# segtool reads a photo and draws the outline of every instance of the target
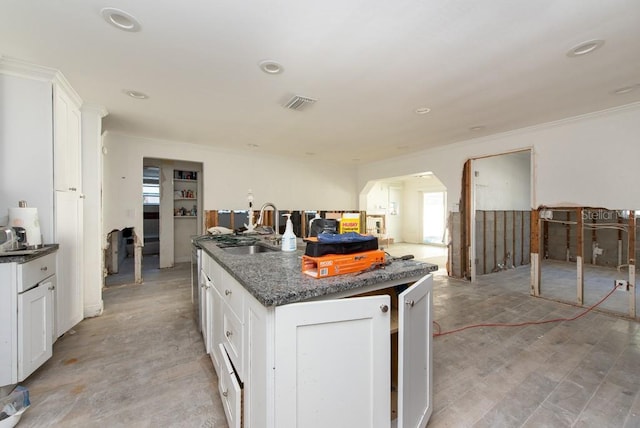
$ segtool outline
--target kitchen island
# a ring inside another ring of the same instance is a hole
[[[349,274],[319,279],[301,273],[302,250],[290,253],[276,251],[242,255],[232,254],[208,239],[196,239],[193,244],[202,249],[200,277],[200,324],[207,351],[210,355],[219,378],[218,386],[230,427],[389,427],[391,423],[406,427],[425,427],[431,412],[431,312],[432,272],[438,266],[414,261],[394,261],[384,268],[357,274]]]

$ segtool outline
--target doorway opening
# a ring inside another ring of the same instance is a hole
[[[393,256],[413,255],[416,259],[438,265],[439,273],[445,275],[448,256],[446,244],[448,237],[446,222],[446,187],[431,171],[421,173],[378,180],[369,182],[361,194],[361,206],[366,207],[367,222],[366,232],[378,237],[380,247]]]
[[[142,253],[144,258],[145,266],[159,268],[160,242],[160,166],[145,165],[143,168],[143,181],[142,185],[143,197],[143,227],[144,231],[143,239],[144,245]]]

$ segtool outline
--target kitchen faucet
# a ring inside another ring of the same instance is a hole
[[[279,213],[276,207],[273,203],[269,202],[267,202],[262,205],[257,223],[257,225],[263,225],[264,217],[263,218],[264,212],[264,210],[268,207],[272,207],[274,211],[275,223],[275,235],[279,235]]]

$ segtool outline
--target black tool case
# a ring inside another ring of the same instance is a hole
[[[305,239],[306,245],[305,255],[311,257],[318,257],[330,254],[349,254],[368,251],[377,250],[378,248],[378,239],[376,238],[365,241],[355,242],[331,243],[322,243],[315,240]]]

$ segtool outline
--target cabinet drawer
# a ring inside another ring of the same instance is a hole
[[[243,338],[242,336],[243,332],[242,325],[236,316],[226,308],[223,308],[222,313],[222,341],[233,364],[236,372],[239,378],[243,380]]]
[[[19,265],[18,266],[18,292],[22,292],[32,287],[48,277],[56,273],[56,253],[52,253]]]
[[[219,375],[218,382],[218,386],[223,406],[227,419],[228,426],[231,428],[241,428],[241,415],[242,391],[234,373],[233,368],[222,344],[219,344],[219,351],[222,357],[222,366]]]
[[[221,273],[221,280],[213,284],[218,290],[222,298],[222,300],[233,312],[242,324],[244,313],[244,296],[245,290],[229,273],[223,270]]]

